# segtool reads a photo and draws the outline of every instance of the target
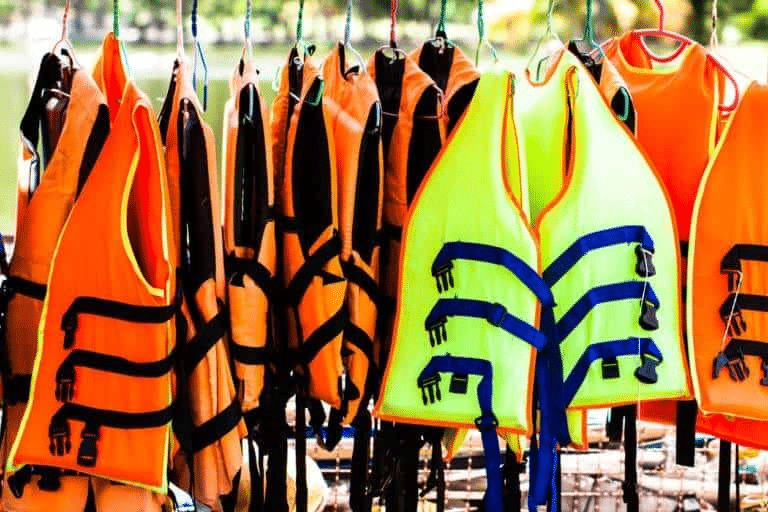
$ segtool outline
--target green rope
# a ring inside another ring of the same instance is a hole
[[[246,41],[250,41],[251,33],[251,25],[252,9],[252,5],[251,0],[246,0],[246,11],[244,23],[244,33]]]
[[[119,12],[119,0],[113,0],[113,33],[116,38],[119,38],[120,33]]]
[[[485,40],[485,33],[484,10],[484,0],[478,0],[478,6],[477,23],[479,39],[481,43]]]
[[[298,18],[296,28],[296,38],[297,42],[301,42],[303,38],[303,24],[304,4],[304,0],[299,0]]]
[[[447,7],[447,0],[441,0],[440,11],[440,15],[437,26],[436,31],[436,36],[445,38],[446,34],[446,29]]]
[[[352,0],[347,0],[346,16],[344,36],[344,43],[347,47],[350,45],[351,37],[351,29],[352,15],[353,5]]]
[[[594,42],[593,26],[592,9],[592,0],[586,0],[586,15],[585,19],[584,40],[591,44],[595,43]]]

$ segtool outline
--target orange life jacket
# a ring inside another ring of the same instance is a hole
[[[38,349],[27,409],[11,452],[8,470],[15,472],[25,465],[45,465],[86,473],[165,492],[172,403],[171,374],[175,336],[172,317],[176,309],[174,270],[169,262],[169,227],[168,188],[160,150],[160,139],[150,101],[128,81],[114,119],[112,131],[62,231],[53,256],[38,337]]]
[[[368,64],[368,69],[377,86],[382,105],[383,115],[382,131],[384,158],[383,247],[381,270],[381,288],[386,301],[379,314],[383,316],[380,348],[375,355],[376,364],[380,366],[386,361],[391,338],[395,299],[399,274],[399,259],[402,228],[410,203],[442,145],[444,138],[444,126],[440,119],[440,92],[432,79],[408,56],[396,54],[394,60],[381,49],[373,55]]]
[[[280,91],[273,110],[273,127],[276,173],[282,180],[276,184],[281,224],[281,233],[284,297],[289,313],[287,343],[296,354],[299,369],[305,378],[307,394],[312,398],[322,400],[338,410],[342,404],[342,340],[347,318],[345,304],[346,284],[341,267],[336,163],[332,119],[327,102],[323,97],[323,81],[308,52],[301,66],[294,64],[295,48],[281,79]],[[282,136],[280,132],[288,119],[288,135]],[[278,162],[285,162],[282,169]]]
[[[270,336],[270,299],[276,272],[275,224],[274,220],[275,196],[270,133],[267,129],[268,117],[267,105],[259,90],[259,75],[252,62],[243,58],[230,80],[231,97],[226,106],[224,122],[224,191],[225,203],[223,212],[224,244],[226,257],[227,289],[231,331],[230,348],[238,385],[238,396],[244,413],[257,408],[264,385],[267,343]]]
[[[223,249],[216,170],[215,144],[212,129],[203,121],[200,107],[184,62],[177,61],[169,93],[170,103],[166,103],[161,116],[162,127],[166,130],[166,159],[168,180],[171,190],[172,233],[176,233],[173,249],[180,264],[184,295],[181,313],[185,336],[180,356],[183,378],[181,427],[175,429],[182,449],[174,458],[174,478],[182,488],[191,489],[191,495],[217,511],[222,508],[218,498],[231,490],[232,481],[241,464],[240,439],[246,435],[231,373],[227,348],[227,315],[224,306],[224,282]]]
[[[327,106],[334,140],[337,175],[337,192],[342,270],[347,281],[346,306],[349,313],[349,322],[344,331],[343,359],[347,374],[344,402],[341,411],[343,425],[351,423],[361,403],[365,408],[370,397],[369,375],[377,373],[371,367],[374,360],[374,340],[376,332],[379,290],[379,245],[382,217],[383,183],[383,158],[381,138],[382,109],[375,82],[364,68],[350,65],[345,45],[338,43],[325,60],[323,70],[324,88],[323,99]]]
[[[3,295],[6,302],[5,349],[8,367],[4,369],[4,435],[1,446],[2,460],[5,464],[10,447],[17,434],[28,398],[37,344],[37,330],[42,310],[51,260],[61,231],[77,196],[93,166],[109,131],[109,117],[104,99],[93,80],[84,71],[75,70],[67,87],[59,85],[69,97],[55,146],[50,148],[44,175],[38,184],[32,177],[39,175],[40,158],[37,152],[38,136],[45,115],[40,90],[58,86],[61,58],[48,53],[43,59],[31,101],[22,122],[22,163],[19,167],[19,204],[15,245],[9,273],[3,285]],[[29,467],[18,476],[4,479],[1,509],[9,511],[26,510],[83,510],[87,496],[88,478],[61,475],[55,468],[39,468],[34,471]]]
[[[472,98],[481,74],[472,62],[460,48],[452,45],[441,46],[429,41],[412,53],[411,57],[418,63],[419,67],[427,73],[444,93],[445,112],[442,118],[442,122],[447,134],[449,134],[463,114]]]

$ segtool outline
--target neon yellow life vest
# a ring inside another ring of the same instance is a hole
[[[534,364],[534,348],[541,349],[547,340],[536,327],[540,300],[551,307],[553,298],[539,274],[538,251],[526,217],[512,192],[509,177],[519,172],[519,164],[514,119],[511,108],[512,76],[506,71],[494,70],[483,75],[468,110],[420,188],[406,220],[394,339],[375,414],[383,420],[481,430],[488,469],[488,507],[502,507],[499,449],[495,430],[528,434],[531,430],[531,404]],[[518,178],[518,189],[526,189]],[[448,387],[440,382],[449,379]]]
[[[532,209],[536,209],[535,232],[539,235],[544,279],[551,288],[556,302],[550,318],[542,316],[542,329],[560,349],[562,368],[562,399],[565,406],[576,409],[616,406],[646,400],[686,397],[690,394],[683,369],[685,364],[681,321],[679,248],[671,204],[660,181],[649,162],[625,127],[614,117],[591,76],[576,57],[565,51],[542,83],[528,85],[535,92],[521,91],[516,97],[521,114],[521,131],[525,140]],[[534,479],[531,494],[532,501],[543,501],[547,478],[544,474]],[[582,435],[582,422],[573,420],[573,435]],[[549,450],[551,439],[542,439],[542,446]],[[552,133],[563,133],[565,138],[551,137]]]

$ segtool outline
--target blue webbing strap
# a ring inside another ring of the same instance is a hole
[[[564,382],[564,402],[567,408],[583,382],[592,363],[597,360],[629,355],[649,354],[661,361],[663,357],[661,352],[651,338],[638,338],[634,337],[621,340],[614,340],[592,344],[586,349]]]
[[[559,496],[558,480],[556,475],[558,460],[558,445],[563,446],[570,444],[570,436],[568,431],[563,396],[562,363],[559,345],[550,342],[538,354],[536,362],[536,393],[541,414],[538,444],[532,443],[530,450],[530,461],[531,473],[528,501],[529,510],[535,512],[538,505],[544,505],[550,498],[553,510],[557,510],[557,500]],[[542,330],[546,333],[553,333],[555,324],[552,308],[542,309],[541,320]]]
[[[492,408],[492,365],[488,360],[446,355],[444,356],[434,356],[420,374],[418,378],[419,383],[433,381],[439,372],[445,372],[457,374],[482,376],[477,388],[477,396],[481,414],[475,421],[476,426],[480,432],[485,454],[487,483],[486,498],[486,511],[491,512],[503,512],[504,508],[502,489],[501,454],[496,429],[498,422]]]
[[[595,306],[602,303],[630,299],[643,299],[649,302],[658,309],[660,305],[657,297],[649,283],[641,281],[629,281],[595,287],[586,293],[565,313],[557,323],[554,341],[559,345],[579,324]]]
[[[578,239],[553,262],[547,268],[543,273],[544,281],[551,286],[558,282],[582,257],[590,251],[618,244],[635,242],[640,243],[642,247],[650,252],[654,251],[653,241],[644,226],[622,226],[599,231],[585,235]]]
[[[447,317],[454,316],[464,316],[484,319],[493,325],[501,328],[531,345],[538,350],[542,349],[547,342],[547,337],[539,330],[510,313],[501,305],[478,300],[453,298],[454,299],[439,299],[425,320],[425,329],[430,332],[430,336],[442,327],[442,336],[446,336],[444,326]],[[437,333],[439,345],[439,333]]]
[[[533,269],[525,262],[513,254],[501,248],[485,244],[466,242],[446,242],[435,258],[431,269],[432,275],[439,279],[447,272],[452,270],[452,261],[458,259],[480,261],[505,267],[533,292],[544,307],[552,307],[554,303],[554,297],[547,283],[539,276],[537,271]]]

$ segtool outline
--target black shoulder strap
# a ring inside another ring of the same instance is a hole
[[[717,506],[717,512],[730,512],[730,487],[731,465],[731,442],[720,439],[719,444],[718,485]]]

